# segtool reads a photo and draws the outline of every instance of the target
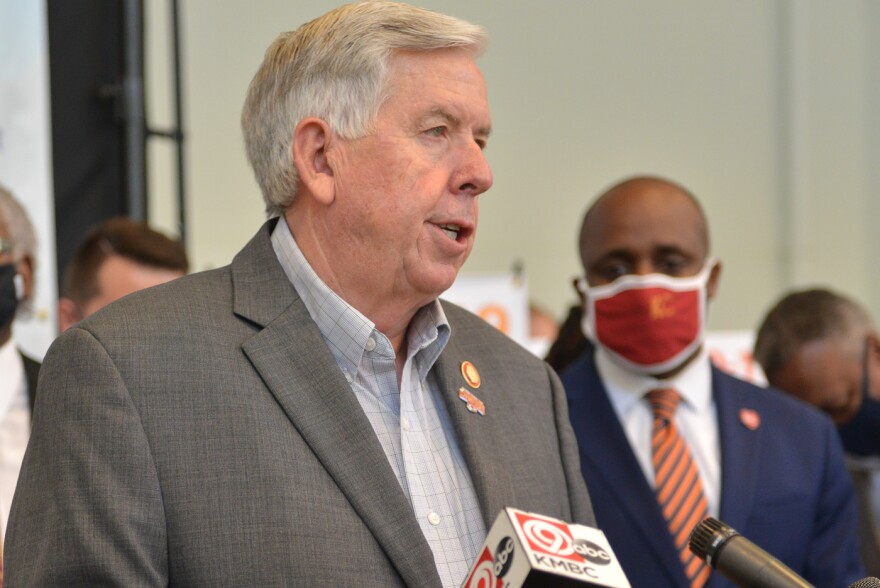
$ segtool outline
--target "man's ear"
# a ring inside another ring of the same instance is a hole
[[[34,281],[34,266],[32,258],[25,254],[16,264],[16,272],[22,277],[24,293],[23,299],[26,300],[30,299],[33,293]]]
[[[58,310],[58,314],[59,332],[64,332],[78,322],[83,318],[80,313],[78,307],[74,301],[63,297],[59,298],[57,310]]]
[[[869,362],[873,362],[880,366],[880,335],[875,329],[871,329],[866,336],[866,341],[868,357]]]
[[[869,388],[869,394],[876,400],[880,401],[880,336],[877,331],[871,329],[866,338],[867,352],[868,356],[867,361],[867,373]]]
[[[322,119],[315,117],[308,117],[301,120],[295,129],[292,147],[292,155],[298,174],[299,180],[309,193],[319,201],[325,204],[331,204],[335,196],[335,183],[334,172],[327,157],[327,152],[334,137],[328,124]]]
[[[716,295],[718,289],[722,267],[722,262],[717,259],[712,269],[707,284],[707,296],[708,300],[713,300]]]

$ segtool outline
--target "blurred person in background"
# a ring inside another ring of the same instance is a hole
[[[860,523],[860,543],[863,560],[870,575],[880,576],[880,337],[869,313],[854,300],[831,290],[818,288],[792,292],[780,299],[767,314],[759,328],[755,344],[754,357],[762,367],[769,383],[813,405],[829,414],[835,422],[848,458],[847,463],[855,484],[861,512]]]
[[[570,306],[565,318],[559,326],[556,336],[546,353],[545,360],[554,370],[560,373],[583,354],[590,344],[584,334],[581,326],[583,321],[583,300],[578,304]]]
[[[17,347],[13,333],[13,322],[16,316],[28,310],[33,297],[37,242],[34,229],[24,209],[8,190],[0,185],[0,540],[5,532],[15,488],[30,433],[30,425],[40,364],[22,353]]]
[[[189,268],[189,264],[183,243],[151,228],[145,223],[120,217],[106,220],[91,230],[79,245],[64,274],[61,297],[58,304],[59,327],[62,332],[108,304],[133,292],[170,281],[186,274]]]

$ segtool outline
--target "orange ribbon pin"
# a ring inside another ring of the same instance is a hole
[[[485,417],[486,411],[485,403],[468,391],[463,386],[459,390],[458,395],[461,400],[465,402],[467,410]]]

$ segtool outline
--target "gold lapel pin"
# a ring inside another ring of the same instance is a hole
[[[473,389],[478,389],[481,384],[481,380],[479,372],[472,362],[466,360],[461,363],[461,373],[466,383]]]

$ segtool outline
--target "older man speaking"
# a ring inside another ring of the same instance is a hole
[[[67,331],[51,349],[43,365],[33,436],[15,501],[7,547],[9,585],[459,586],[500,508],[510,506],[589,524],[593,518],[560,383],[549,368],[475,316],[436,299],[451,284],[472,248],[477,226],[477,199],[493,182],[484,153],[491,127],[485,84],[475,60],[486,41],[480,26],[402,4],[370,2],[344,6],[277,38],[251,84],[242,117],[248,154],[272,218],[226,268],[190,276],[124,299]]]

